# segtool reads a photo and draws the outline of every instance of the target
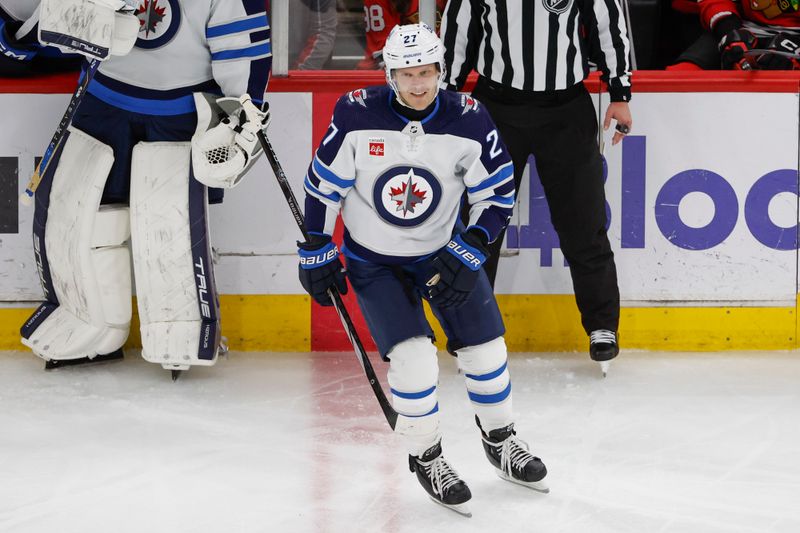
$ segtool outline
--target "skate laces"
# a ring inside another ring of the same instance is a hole
[[[591,332],[590,337],[590,343],[593,344],[601,343],[616,344],[616,336],[615,332],[608,330],[602,329],[600,330],[596,330]]]
[[[484,438],[484,442],[498,449],[500,456],[500,470],[513,477],[512,468],[518,472],[522,472],[528,463],[534,460],[534,456],[529,453],[529,446],[527,442],[523,441],[512,434],[500,443],[490,441]]]
[[[431,482],[432,488],[435,494],[442,496],[452,486],[461,481],[458,474],[443,457],[440,456],[429,462],[417,462],[423,467]]]

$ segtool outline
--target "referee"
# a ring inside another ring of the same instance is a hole
[[[615,145],[631,130],[629,42],[619,0],[449,0],[442,21],[442,35],[445,46],[446,82],[449,89],[462,89],[470,70],[477,70],[479,78],[473,94],[489,111],[513,160],[517,191],[529,155],[533,154],[562,251],[569,264],[574,290],[584,329],[589,337],[591,358],[604,364],[618,355],[619,292],[614,258],[606,232],[605,199],[601,155],[598,148],[596,113],[589,94],[582,82],[588,73],[588,49],[597,51],[591,59],[597,63],[609,88],[611,102],[605,115],[604,130],[616,120],[616,131],[611,142]],[[503,234],[490,247],[491,257],[484,265],[490,280],[494,282]]]

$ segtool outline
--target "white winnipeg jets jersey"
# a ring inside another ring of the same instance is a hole
[[[428,255],[444,246],[450,239],[458,219],[463,194],[466,189],[471,207],[469,225],[483,229],[492,242],[507,223],[514,205],[513,165],[492,121],[482,105],[468,95],[442,90],[431,113],[421,121],[409,121],[390,105],[395,95],[389,87],[383,86],[354,91],[342,97],[337,104],[331,124],[310,165],[305,181],[307,227],[313,233],[331,234],[340,206],[345,229],[345,253],[353,257],[380,263],[406,263]]]
[[[249,93],[255,101],[262,102],[271,66],[271,50],[270,29],[263,0],[140,0],[135,13],[140,22],[139,37],[133,50],[126,56],[112,57],[101,65],[88,91],[107,103],[130,111],[161,115],[173,115],[194,111],[191,94],[196,91],[218,92],[230,97]]]

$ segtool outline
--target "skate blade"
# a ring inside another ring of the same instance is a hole
[[[500,470],[496,470],[497,475],[502,479],[525,487],[538,492],[546,494],[550,492],[550,490],[546,482],[542,480],[535,482],[527,482],[515,479],[504,472]]]
[[[611,361],[609,360],[607,361],[603,361],[599,362],[602,373],[604,378],[607,377],[608,372],[610,368],[610,365]]]
[[[466,503],[456,504],[446,504],[430,496],[428,497],[435,503],[441,506],[451,510],[463,516],[470,518],[472,517],[471,511]]]
[[[171,377],[173,382],[177,381],[184,371],[189,370],[190,365],[166,364],[160,366],[166,370],[171,370]]]
[[[58,370],[66,367],[83,366],[94,366],[105,363],[111,363],[121,361],[125,358],[121,349],[110,353],[109,354],[97,355],[91,358],[86,357],[66,360],[45,360],[45,370],[47,371]]]

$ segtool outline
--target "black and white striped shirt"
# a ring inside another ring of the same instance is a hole
[[[587,61],[587,39],[581,35],[589,35],[599,52],[595,58],[609,86],[612,101],[628,101],[630,97],[630,77],[629,44],[625,20],[618,0],[449,0],[443,17],[441,33],[445,45],[446,81],[449,87],[460,89],[472,69],[492,81],[524,91],[550,91],[566,89],[583,80],[589,72]]]

